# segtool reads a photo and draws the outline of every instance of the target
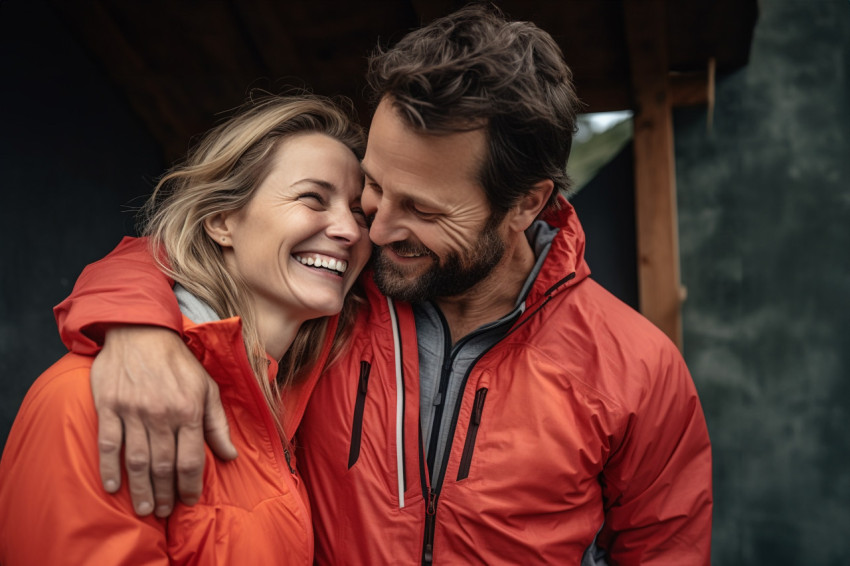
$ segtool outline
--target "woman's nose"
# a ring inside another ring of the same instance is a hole
[[[364,223],[355,216],[355,213],[346,206],[334,213],[332,220],[326,231],[329,237],[346,242],[348,246],[358,242],[363,236]]]

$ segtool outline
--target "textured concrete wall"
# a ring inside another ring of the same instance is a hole
[[[0,207],[0,448],[4,446],[9,429],[23,397],[33,380],[64,353],[50,309],[67,295],[83,266],[103,255],[116,244],[122,235],[133,233],[134,219],[128,208],[151,190],[150,180],[164,168],[155,144],[96,66],[92,65],[43,0],[3,0],[0,4],[0,124],[0,186],[3,192]]]
[[[706,132],[704,111],[679,111],[675,128],[683,283],[688,287],[688,298],[684,306],[685,355],[701,394],[714,446],[715,470],[714,565],[850,565],[850,331],[850,24],[850,3],[846,0],[763,0],[748,66],[718,82],[713,132]]]

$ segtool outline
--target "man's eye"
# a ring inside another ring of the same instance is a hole
[[[431,220],[435,219],[438,215],[438,213],[431,212],[427,212],[419,209],[413,206],[412,209],[413,213],[424,220]]]
[[[380,195],[382,192],[381,186],[367,178],[364,184],[364,190],[370,190]]]

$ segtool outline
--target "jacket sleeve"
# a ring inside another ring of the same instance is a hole
[[[0,563],[7,566],[43,564],[93,566],[165,566],[169,564],[164,520],[152,516],[138,517],[133,510],[125,475],[118,495],[109,495],[101,488],[97,447],[97,419],[88,385],[89,359],[70,354],[37,381],[25,398],[9,436],[0,467]]]
[[[172,282],[155,264],[146,239],[125,237],[115,249],[104,258],[87,266],[78,279],[70,296],[53,309],[63,343],[73,352],[88,355],[98,352],[103,342],[105,330],[110,326],[132,324],[162,326],[179,332],[182,328],[182,317],[171,287]]]
[[[611,564],[621,566],[710,565],[712,507],[712,470],[710,442],[702,409],[691,377],[677,349],[671,343],[665,342],[656,365],[647,362],[648,379],[635,410],[629,415],[621,441],[606,465],[602,478],[605,502],[605,524],[599,535],[599,545],[608,550]]]

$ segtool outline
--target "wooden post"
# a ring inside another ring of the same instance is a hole
[[[634,140],[639,298],[641,312],[668,335],[680,349],[682,345],[681,304],[683,297],[680,282],[671,91],[669,80],[666,6],[664,0],[623,0],[625,27],[630,60],[635,110],[634,117]]]

